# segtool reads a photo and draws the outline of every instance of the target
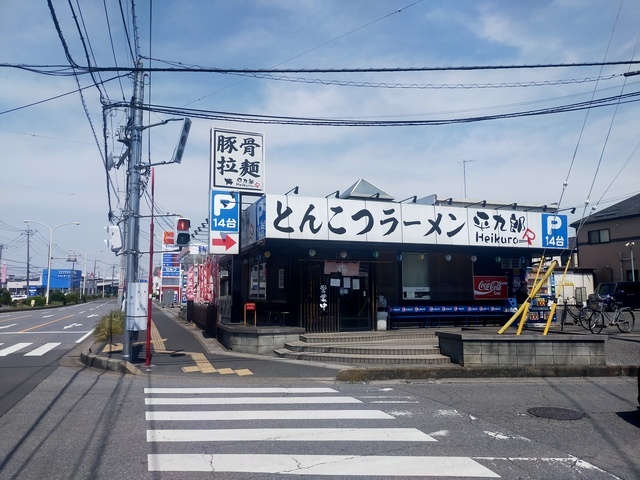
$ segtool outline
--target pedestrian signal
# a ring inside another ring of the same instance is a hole
[[[189,234],[190,226],[190,220],[186,218],[179,218],[176,223],[176,232],[175,239],[177,247],[182,248],[188,246],[190,242],[190,232]]]

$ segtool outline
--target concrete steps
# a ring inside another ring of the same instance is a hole
[[[299,335],[299,340],[286,343],[283,348],[275,350],[277,356],[284,358],[328,363],[370,365],[421,365],[450,364],[450,358],[440,354],[438,340],[433,331],[419,330],[408,330],[407,331],[310,334]]]

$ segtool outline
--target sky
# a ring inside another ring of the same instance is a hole
[[[181,122],[164,120],[184,117],[182,109],[285,117],[392,122],[421,121],[420,125],[328,126],[250,123],[208,118],[194,118],[182,163],[154,167],[155,249],[160,250],[161,230],[171,230],[178,215],[190,218],[194,229],[207,219],[211,129],[215,127],[264,134],[266,194],[283,194],[298,185],[300,195],[319,198],[348,188],[362,177],[400,201],[412,195],[534,205],[559,204],[560,209],[578,207],[571,221],[640,193],[640,163],[637,97],[640,77],[622,74],[640,70],[639,60],[640,2],[633,0],[571,0],[516,2],[509,0],[233,0],[144,0],[115,2],[50,0],[56,22],[46,1],[0,0],[0,230],[1,260],[10,275],[26,276],[28,257],[31,273],[46,269],[49,236],[53,228],[52,269],[70,268],[69,252],[77,252],[80,265],[110,271],[122,258],[109,251],[104,242],[110,219],[120,219],[126,196],[126,164],[106,170],[105,158],[124,152],[117,133],[128,117],[125,108],[108,108],[103,123],[103,106],[131,101],[134,80],[123,69],[131,69],[138,51],[144,67],[197,67],[236,70],[230,73],[152,72],[145,75],[143,103],[171,107],[177,114],[144,113],[142,163],[169,162],[180,134]],[[149,250],[150,183],[144,176],[139,242],[141,251]],[[606,106],[532,115],[532,111],[549,110],[613,96]],[[65,50],[77,66],[111,67],[92,76],[79,68],[73,76]],[[268,75],[238,75],[242,69],[270,70]],[[140,257],[143,278],[148,274],[148,256]]]

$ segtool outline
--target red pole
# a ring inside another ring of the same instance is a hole
[[[154,169],[152,166],[151,171],[151,211],[150,234],[149,266],[148,292],[147,315],[146,353],[146,366],[150,366],[151,362],[151,329],[152,317],[151,313],[152,307],[153,285],[153,256],[154,252],[153,248],[154,238]]]

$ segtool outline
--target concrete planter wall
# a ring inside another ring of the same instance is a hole
[[[217,338],[219,342],[227,348],[235,352],[256,354],[263,355],[274,355],[274,350],[279,349],[284,347],[285,343],[298,340],[300,335],[304,333],[304,328],[296,327],[264,327],[244,326],[241,324],[218,324],[217,333]]]
[[[512,333],[491,335],[463,331],[461,333],[437,332],[441,353],[451,358],[452,362],[465,366],[575,366],[606,365],[605,348],[605,337],[593,335],[562,335],[552,334],[545,336],[537,332],[528,332],[523,335],[517,336]]]

